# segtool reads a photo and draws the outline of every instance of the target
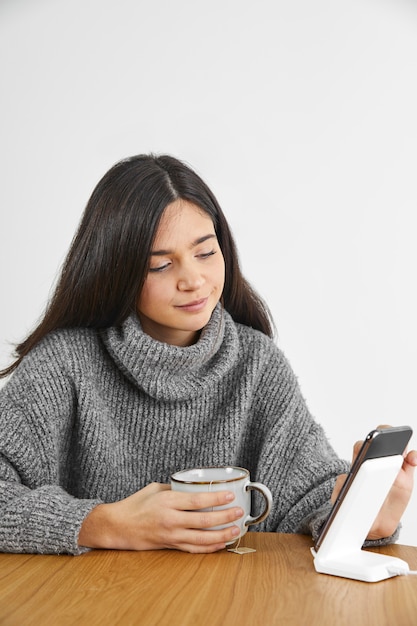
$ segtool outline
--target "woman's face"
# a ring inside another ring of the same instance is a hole
[[[138,315],[144,332],[157,340],[177,346],[187,346],[196,342],[200,331],[208,322],[214,309],[220,298],[224,287],[225,270],[223,257],[211,218],[197,206],[185,200],[177,200],[167,206],[162,216],[151,253],[150,268],[137,304]]]

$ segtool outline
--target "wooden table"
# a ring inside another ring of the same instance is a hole
[[[399,577],[375,583],[366,583],[315,573],[310,549],[311,541],[309,536],[261,533],[247,533],[241,545],[256,548],[256,552],[240,555],[224,551],[208,555],[194,555],[169,550],[148,552],[92,551],[79,557],[65,556],[0,554],[0,625],[5,626],[117,625],[222,626],[248,625],[345,626],[406,626],[417,625],[417,576]],[[405,559],[412,569],[417,569],[417,547],[394,545],[379,550]]]

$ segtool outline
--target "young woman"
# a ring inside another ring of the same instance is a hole
[[[17,359],[2,375],[13,374],[0,393],[0,551],[79,554],[89,548],[144,549],[173,548],[193,552],[212,552],[224,548],[239,532],[234,524],[222,530],[206,530],[238,519],[243,515],[228,491],[192,495],[171,491],[167,483],[172,472],[189,467],[213,465],[240,465],[250,470],[252,479],[268,485],[275,501],[270,514],[257,530],[317,533],[328,514],[333,490],[336,494],[348,465],[333,452],[321,427],[310,416],[290,366],[272,339],[272,323],[266,307],[242,276],[232,235],[215,197],[199,176],[183,163],[169,156],[141,156],[124,160],[111,168],[93,191],[66,260],[55,293],[38,328],[17,348]],[[392,541],[411,492],[417,452],[410,452],[383,508],[370,533],[369,540]],[[227,504],[229,508],[204,512],[198,510]]]

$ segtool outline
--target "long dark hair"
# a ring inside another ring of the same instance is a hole
[[[48,333],[59,328],[80,327],[103,328],[120,325],[136,308],[136,303],[147,275],[150,252],[159,222],[167,205],[178,199],[189,200],[211,216],[225,263],[225,284],[222,298],[223,304],[234,320],[259,330],[269,336],[273,336],[273,324],[268,308],[241,274],[236,247],[227,221],[214,195],[202,179],[186,164],[171,156],[139,155],[117,162],[97,184],[89,200],[63,266],[56,288],[39,325],[15,350],[16,361],[0,373],[1,377],[9,375],[32,348]]]

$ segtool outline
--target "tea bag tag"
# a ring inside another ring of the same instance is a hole
[[[256,549],[251,548],[242,546],[243,547],[239,547],[241,538],[240,537],[236,545],[232,548],[228,548],[227,551],[235,553],[240,555],[249,553],[256,552]]]
[[[234,548],[228,549],[229,552],[233,552],[237,554],[245,554],[249,553],[256,552],[256,549],[251,548],[247,547],[238,547]]]

